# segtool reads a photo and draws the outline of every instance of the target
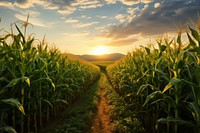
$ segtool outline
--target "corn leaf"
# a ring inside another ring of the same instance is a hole
[[[188,33],[187,34],[190,44],[193,46],[196,46],[196,44]]]
[[[17,107],[25,116],[25,112],[23,106],[23,104],[22,106],[18,100],[13,98],[8,98],[10,99],[5,99],[1,100],[1,101],[14,107]]]
[[[181,80],[175,77],[173,77],[170,81],[165,87],[162,92],[163,94],[165,92],[173,86],[181,82]]]
[[[47,103],[53,108],[53,106],[49,100],[42,98],[43,101]]]
[[[197,102],[188,102],[189,106],[190,109],[194,117],[199,124],[200,122],[200,107]]]
[[[0,127],[0,131],[2,132],[11,133],[17,133],[15,129],[13,127],[7,126],[3,126],[5,127]]]
[[[25,41],[25,37],[24,36],[16,24],[15,25],[16,28],[23,40],[24,43]]]
[[[8,88],[14,86],[20,81],[21,81],[21,78],[16,78],[12,80],[4,87]]]
[[[68,105],[69,104],[66,100],[58,99],[57,98],[56,102],[61,102]]]
[[[161,69],[157,69],[156,67],[155,72],[157,72],[162,75],[165,80],[168,81],[169,81],[169,77],[168,79],[166,72],[165,74]]]
[[[149,86],[153,91],[155,87],[150,84],[145,84],[141,86],[140,87],[137,92],[137,95],[144,91],[144,89],[148,88]]]
[[[150,49],[146,47],[145,48],[145,49],[148,55],[150,55]]]
[[[190,127],[195,127],[194,123],[193,123],[190,121],[183,120],[179,118],[169,117],[165,118],[162,118],[158,119],[158,122],[161,123],[167,123],[171,122],[178,125],[184,125]]]
[[[177,43],[180,44],[181,44],[181,35],[178,35],[177,39]]]
[[[200,37],[197,31],[193,29],[189,26],[189,28],[191,31],[193,37],[199,42],[200,42]]]
[[[144,106],[152,99],[157,95],[162,93],[160,92],[162,91],[156,91],[152,93],[147,96],[145,101],[143,105]]]

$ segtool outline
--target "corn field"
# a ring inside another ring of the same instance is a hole
[[[62,54],[58,49],[49,46],[44,40],[40,41],[36,40],[32,35],[26,35],[27,26],[25,22],[22,29],[20,29],[16,24],[12,26],[10,33],[0,35],[0,132],[11,132],[28,133],[32,132],[36,133],[40,131],[49,120],[50,118],[58,116],[61,111],[72,103],[76,99],[83,94],[85,89],[91,85],[98,77],[100,72],[98,67],[80,60],[71,58],[66,54]],[[17,34],[15,34],[13,29],[16,29]],[[23,34],[21,30],[25,31]]]
[[[183,42],[181,31],[175,38],[170,40],[167,38],[161,39],[157,41],[158,47],[150,46],[152,47],[142,47],[132,52],[129,52],[125,58],[118,62],[107,67],[107,71],[110,82],[116,91],[125,102],[128,109],[127,112],[133,112],[134,115],[129,115],[129,122],[134,121],[135,115],[142,124],[145,133],[186,133],[191,132],[196,133],[200,133],[200,31],[199,23],[195,26],[192,27],[188,26],[187,35],[188,43]],[[134,128],[127,125],[128,129]]]

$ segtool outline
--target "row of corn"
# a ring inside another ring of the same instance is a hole
[[[70,105],[76,98],[84,93],[84,89],[91,85],[97,78],[99,75],[99,68],[91,64],[72,58],[65,54],[63,54],[57,49],[48,45],[45,40],[39,41],[30,35],[26,35],[26,25],[23,34],[17,25],[14,24],[17,34],[13,34],[13,26],[10,33],[2,34],[0,37],[0,132],[9,132],[13,133],[17,132],[22,133],[39,132],[43,128],[45,123],[52,117],[57,117],[64,108]]]
[[[188,30],[185,34],[188,40],[187,44],[182,41],[183,39],[180,31],[177,37],[170,40],[167,38],[157,40],[158,46],[142,47],[134,51],[127,54],[126,58],[114,64],[107,67],[108,76],[111,83],[117,92],[124,100],[128,108],[127,112],[134,112],[131,118],[133,119],[137,116],[145,130],[145,133],[179,133],[177,132],[186,133],[191,132],[196,133],[200,133],[200,36],[199,32],[200,28],[197,24],[197,28],[188,26]]]

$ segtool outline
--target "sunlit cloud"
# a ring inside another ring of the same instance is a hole
[[[57,12],[63,15],[67,15],[72,14],[75,10],[76,12],[76,8],[72,7],[66,7],[63,9],[59,9]]]
[[[146,5],[141,9],[139,14],[132,19],[129,23],[116,25],[111,27],[107,33],[104,34],[108,36],[106,37],[117,38],[125,38],[131,35],[137,34],[139,33],[143,36],[157,35],[169,32],[177,32],[179,27],[180,21],[181,20],[183,25],[187,24],[191,20],[189,19],[196,20],[197,20],[197,12],[200,12],[200,1],[198,0],[193,0],[193,2],[189,3],[185,1],[176,1],[171,0],[167,1],[163,1],[158,4],[154,4],[153,6],[147,5]]]
[[[43,27],[50,28],[52,24],[50,23],[47,24],[47,23],[39,19],[31,17],[30,19],[29,17],[29,23],[33,24],[34,26],[38,26]],[[27,16],[18,14],[15,14],[14,16],[21,21],[26,21],[27,20]]]
[[[95,16],[98,18],[107,19],[108,17],[109,16],[97,15]]]
[[[109,4],[115,4],[117,1],[122,3],[123,4],[130,6],[134,4],[143,3],[147,4],[148,3],[155,1],[153,0],[104,0]]]
[[[70,18],[71,19],[66,19],[65,22],[68,23],[75,23],[79,21],[79,20],[74,19]]]
[[[160,5],[160,3],[155,3],[154,6],[154,8],[158,8]]]
[[[64,35],[72,37],[81,37],[86,36],[90,34],[89,32],[83,31],[85,32],[75,33],[64,33]]]
[[[85,9],[91,8],[95,8],[103,6],[103,4],[95,4],[97,5],[92,5],[80,6],[80,8]]]
[[[127,21],[127,15],[123,14],[117,14],[115,17],[116,19],[122,23],[125,23],[123,22]]]
[[[79,47],[80,46],[93,47],[103,45],[114,48],[120,47],[119,50],[134,46],[138,46],[145,43],[148,43],[149,39],[159,35],[165,33],[175,34],[179,30],[180,20],[182,21],[183,27],[190,22],[190,19],[196,21],[200,10],[200,0],[190,0],[186,1],[182,0],[0,0],[0,9],[1,11],[0,16],[4,21],[0,22],[5,26],[5,22],[11,23],[17,19],[25,22],[29,14],[29,22],[35,26],[35,28],[39,34],[47,34],[50,36],[50,40],[55,41],[59,47],[62,45],[63,49]]]
[[[0,7],[5,7],[11,9],[15,6],[10,2],[4,1],[0,1]]]
[[[131,39],[124,39],[114,40],[111,42],[105,45],[110,46],[120,47],[123,46],[132,45],[133,43],[138,41],[138,39],[135,38]]]
[[[74,25],[75,28],[82,28],[87,27],[98,23],[100,22],[91,22],[87,23],[82,23]]]
[[[89,16],[83,15],[77,18],[86,19],[91,19],[91,17]]]
[[[72,4],[74,6],[79,6],[79,8],[83,9],[87,9],[100,7],[104,5],[102,4],[101,4],[99,0],[92,0],[94,1],[88,0],[79,0]]]

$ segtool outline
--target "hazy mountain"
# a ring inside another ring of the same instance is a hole
[[[120,59],[126,55],[119,53],[113,53],[111,54],[97,55],[90,55],[86,54],[84,55],[80,55],[68,54],[79,58],[80,58],[87,61],[115,61]]]

